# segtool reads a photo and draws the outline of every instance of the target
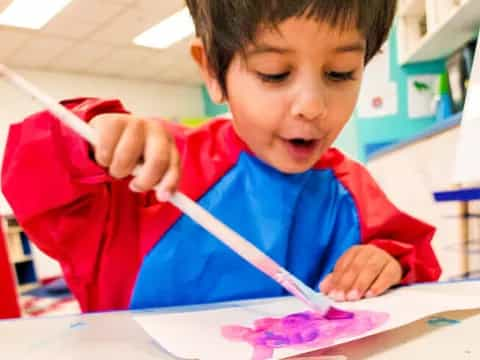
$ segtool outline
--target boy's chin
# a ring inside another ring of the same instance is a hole
[[[271,165],[279,171],[286,174],[297,174],[306,172],[312,169],[317,161],[304,162],[300,163],[301,162],[285,161],[280,161],[272,165],[271,163]]]

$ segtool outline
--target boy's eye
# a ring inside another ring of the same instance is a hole
[[[353,71],[347,72],[339,72],[331,71],[333,72],[328,72],[327,75],[329,79],[335,82],[340,82],[345,81],[352,80],[354,79],[353,74],[354,76],[354,72]]]
[[[288,78],[288,77],[290,73],[288,72],[281,73],[275,74],[266,74],[258,72],[257,73],[261,80],[265,82],[276,83],[281,82]]]

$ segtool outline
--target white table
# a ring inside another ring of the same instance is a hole
[[[155,343],[132,318],[132,312],[125,311],[51,318],[16,320],[0,322],[0,359],[58,360],[79,359],[120,360],[179,359],[168,354]],[[300,357],[311,360],[339,358],[344,359],[404,360],[409,359],[480,359],[480,289],[479,282],[467,282],[420,285],[423,291],[429,291],[433,288],[449,294],[459,294],[463,293],[472,295],[472,291],[478,292],[479,310],[451,312],[432,316],[395,330],[336,347],[312,355]],[[238,305],[237,303],[179,308],[155,310],[155,312],[171,312],[214,309],[218,307]],[[228,360],[228,353],[224,358]]]

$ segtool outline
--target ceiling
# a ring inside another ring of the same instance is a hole
[[[191,39],[187,39],[164,50],[150,49],[133,45],[133,38],[161,20],[173,14],[184,7],[184,0],[73,0],[63,11],[55,16],[46,26],[39,30],[31,30],[0,26],[0,62],[13,67],[41,70],[69,72],[135,79],[145,79],[164,82],[196,85],[201,83],[199,73],[189,55],[188,46]],[[12,1],[8,0],[0,0],[0,11]]]

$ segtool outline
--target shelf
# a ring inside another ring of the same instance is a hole
[[[28,284],[23,284],[18,286],[18,289],[19,293],[24,293],[35,289],[39,287],[39,284],[37,283],[26,283]]]
[[[421,39],[416,47],[400,58],[400,64],[404,65],[412,63],[428,61],[439,59],[450,55],[470,40],[476,37],[480,28],[480,0],[467,0],[457,8],[449,17],[432,29]]]
[[[6,237],[5,238],[9,255],[9,260],[13,268],[17,287],[19,293],[30,290],[38,286],[38,282],[31,245],[27,236],[19,225],[15,218],[11,217],[3,219],[6,226],[4,225]]]
[[[14,264],[23,262],[32,261],[33,259],[31,255],[24,255],[22,256],[17,256],[11,259],[11,262]]]
[[[367,162],[378,158],[384,155],[403,148],[410,145],[415,143],[445,132],[451,129],[459,126],[461,122],[463,114],[459,113],[454,115],[447,119],[439,121],[435,123],[427,129],[420,133],[412,137],[407,138],[387,146],[385,146],[371,153],[367,157]]]
[[[420,17],[424,15],[425,13],[425,0],[403,0],[405,1],[401,2],[399,7],[398,14],[401,16],[416,17]]]

